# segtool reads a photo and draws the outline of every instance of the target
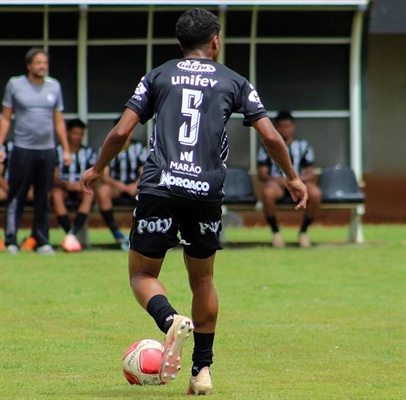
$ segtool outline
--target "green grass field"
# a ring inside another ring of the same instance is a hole
[[[311,249],[299,249],[292,245],[284,249],[272,249],[267,242],[271,236],[266,228],[240,229],[236,228],[227,230],[227,239],[232,243],[217,255],[215,279],[220,301],[220,308],[215,347],[215,362],[212,367],[215,399],[358,400],[386,399],[406,399],[405,363],[406,359],[405,288],[406,235],[405,226],[393,225],[365,226],[366,245],[345,245],[346,227],[313,227],[311,237],[318,245]],[[188,385],[192,340],[186,343],[183,357],[184,367],[175,381],[163,387],[133,387],[126,382],[121,370],[121,357],[127,346],[142,338],[164,339],[151,318],[137,305],[129,287],[127,275],[127,254],[119,250],[99,250],[95,249],[76,254],[65,254],[60,251],[54,256],[40,256],[34,253],[21,253],[16,256],[0,253],[1,279],[1,376],[0,399],[101,399],[144,399],[148,400],[183,399]],[[190,295],[180,249],[169,251],[160,277],[168,289],[170,301],[180,313],[189,314]],[[91,231],[92,240],[102,244],[111,241],[106,230]],[[285,228],[282,233],[288,242],[294,242],[296,230]],[[51,231],[52,242],[59,243],[60,231]]]

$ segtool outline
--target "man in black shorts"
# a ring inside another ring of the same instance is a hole
[[[183,345],[190,332],[194,330],[193,365],[188,394],[207,395],[212,391],[210,367],[213,361],[213,345],[218,309],[218,300],[213,281],[213,268],[216,251],[222,248],[219,241],[221,226],[221,208],[228,150],[228,144],[225,126],[232,112],[244,113],[244,125],[252,125],[259,133],[268,151],[287,176],[286,184],[295,200],[301,199],[295,209],[305,208],[307,199],[306,187],[296,176],[284,143],[270,121],[256,91],[245,78],[217,62],[221,46],[219,21],[215,15],[203,9],[194,9],[183,13],[176,25],[176,34],[186,58],[169,61],[146,74],[136,88],[119,123],[108,134],[96,164],[82,175],[82,185],[87,193],[92,194],[94,185],[111,159],[119,153],[126,139],[138,122],[144,123],[155,116],[156,124],[150,143],[151,149],[138,186],[140,191],[138,206],[134,215],[130,239],[129,270],[131,287],[138,302],[149,313],[166,336],[160,370],[160,379],[166,383],[175,378],[180,367],[180,358]],[[192,295],[192,319],[179,315],[168,301],[166,289],[158,279],[166,251],[179,243],[178,230],[180,232]]]

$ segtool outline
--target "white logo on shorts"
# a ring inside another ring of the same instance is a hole
[[[220,225],[221,221],[216,221],[214,222],[207,222],[209,223],[203,222],[199,222],[200,227],[200,231],[201,235],[203,235],[205,234],[207,229],[213,233],[217,233]]]
[[[167,218],[169,219],[161,219],[151,220],[149,221],[144,219],[140,219],[138,222],[137,231],[139,234],[143,234],[145,232],[145,228],[149,233],[157,232],[158,233],[164,233],[168,231],[172,224],[172,218]]]

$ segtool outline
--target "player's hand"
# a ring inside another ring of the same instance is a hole
[[[295,211],[296,210],[302,209],[300,208],[306,209],[308,198],[307,188],[303,182],[298,178],[295,178],[295,179],[286,181],[286,186],[289,191],[294,202],[300,201],[299,202],[295,207]]]
[[[101,178],[103,174],[103,171],[99,172],[95,171],[93,166],[92,168],[86,170],[82,175],[82,177],[80,183],[83,191],[89,195],[93,195],[93,189],[97,181],[97,180]]]
[[[0,163],[4,161],[5,159],[5,154],[4,150],[0,149]]]
[[[71,164],[72,160],[71,155],[69,151],[64,151],[63,154],[64,165],[67,166]]]

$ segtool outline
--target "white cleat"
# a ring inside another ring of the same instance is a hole
[[[194,328],[192,321],[186,317],[178,315],[174,315],[173,323],[166,335],[166,340],[164,344],[163,354],[159,374],[160,379],[163,383],[167,383],[176,378],[177,374],[181,368],[181,354],[183,346],[190,333]]]
[[[211,376],[209,367],[202,368],[197,376],[191,376],[189,386],[187,392],[188,395],[211,395],[212,391],[212,387]]]

